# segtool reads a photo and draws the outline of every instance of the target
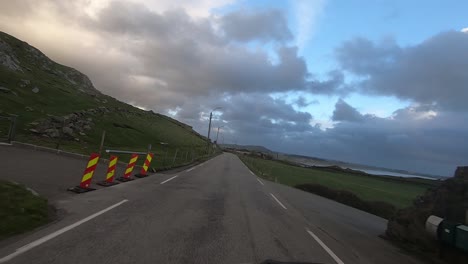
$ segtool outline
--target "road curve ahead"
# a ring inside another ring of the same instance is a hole
[[[420,263],[377,237],[384,232],[385,220],[363,212],[305,192],[259,179],[253,175],[235,155],[224,154],[202,164],[177,174],[169,175],[156,174],[147,178],[76,196],[58,204],[68,211],[64,218],[58,222],[22,238],[0,249],[0,263],[144,263],[259,263],[266,259],[323,263]]]

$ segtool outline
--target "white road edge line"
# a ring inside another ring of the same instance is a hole
[[[166,183],[166,182],[170,181],[175,178],[179,176],[177,175],[174,176],[160,183],[161,185]]]
[[[252,174],[254,176],[256,175],[251,171],[249,171],[251,175]]]
[[[258,178],[256,178],[259,183],[263,185],[265,184]]]
[[[283,205],[285,204],[282,204],[271,192],[270,194],[276,201],[279,205],[285,209],[288,209]]]
[[[193,167],[187,170],[185,171],[188,172],[189,172],[196,168],[197,167]]]
[[[336,261],[336,263],[340,264],[344,264],[344,262],[329,248],[312,232],[308,229],[305,230],[315,239],[317,243],[319,243],[322,248]]]
[[[15,252],[0,259],[0,263],[4,263],[12,259],[17,256],[30,250],[62,234],[73,229],[86,222],[119,206],[128,201],[129,200],[125,199],[120,202],[100,211],[85,218],[75,223],[58,230],[48,235],[34,241],[22,247],[18,248]]]

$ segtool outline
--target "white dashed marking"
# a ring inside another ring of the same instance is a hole
[[[161,185],[166,183],[167,182],[168,182],[177,177],[179,176],[177,175],[174,176],[160,183]]]
[[[50,234],[32,242],[22,247],[17,249],[15,252],[0,259],[0,263],[4,263],[23,253],[24,253],[44,243],[64,233],[71,230],[88,221],[117,207],[128,201],[125,199],[120,202],[100,211],[81,220],[75,223],[58,230]]]
[[[270,194],[279,205],[285,209],[288,209],[283,205],[285,204],[282,204],[271,192]]]
[[[344,264],[344,262],[327,246],[311,231],[307,229],[306,230],[316,241],[336,262],[336,263],[340,264]]]

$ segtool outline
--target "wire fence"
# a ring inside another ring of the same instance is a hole
[[[97,152],[101,154],[101,158],[108,159],[112,156],[117,156],[119,161],[125,163],[129,161],[132,153],[139,153],[137,165],[142,165],[145,159],[146,153],[150,152],[154,153],[154,157],[150,167],[156,170],[163,170],[186,165],[198,161],[206,159],[222,151],[216,145],[199,142],[195,142],[192,144],[185,143],[179,144],[159,142],[159,140],[145,146],[143,145],[138,146],[134,145],[128,146],[112,146],[106,145],[106,132],[104,131],[100,138],[100,146],[95,143],[88,145],[84,141],[77,142],[64,138],[63,125],[57,129],[59,136],[54,138],[46,137],[27,137],[23,135],[18,135],[18,140],[33,144],[64,151],[72,152],[87,155],[93,152]],[[10,142],[14,140],[16,125],[16,116],[0,116],[0,142]],[[116,150],[112,153],[105,152],[106,150]],[[113,131],[108,131],[107,136],[111,135]],[[97,142],[93,140],[90,142]]]

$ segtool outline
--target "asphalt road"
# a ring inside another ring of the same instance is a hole
[[[40,230],[15,240],[0,249],[0,263],[181,263],[259,263],[266,259],[323,263],[420,263],[377,236],[384,232],[386,223],[384,219],[366,213],[305,192],[259,179],[252,174],[237,157],[231,154],[224,154],[200,165],[172,175],[156,174],[146,178],[80,195],[71,196],[57,202],[58,206],[66,209],[67,213],[63,219]]]
[[[79,184],[88,160],[41,151],[38,151],[14,146],[0,145],[0,179],[14,181],[26,185],[48,199],[53,202],[72,196],[74,194],[64,191]],[[105,179],[107,168],[107,162],[99,162],[93,178],[92,188],[101,188],[95,183]],[[126,165],[118,164],[116,171],[116,176],[118,177],[123,175]],[[140,160],[137,164],[142,164]],[[139,171],[135,169],[135,173]]]

